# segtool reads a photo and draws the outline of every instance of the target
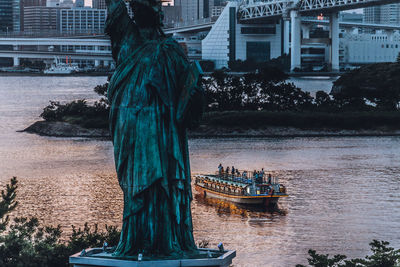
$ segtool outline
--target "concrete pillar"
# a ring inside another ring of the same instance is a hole
[[[388,41],[393,42],[394,38],[393,39],[394,31],[392,30],[386,30],[387,35],[388,37]]]
[[[99,67],[100,65],[100,60],[95,60],[95,67]]]
[[[291,71],[292,71],[296,68],[301,68],[301,16],[298,11],[294,10],[293,9],[290,13],[291,21]]]
[[[290,21],[288,20],[284,20],[283,27],[283,38],[284,38],[283,42],[284,46],[283,44],[284,49],[283,53],[289,55],[290,51]]]
[[[15,56],[14,58],[13,56],[13,66],[16,67],[20,65],[20,61],[19,57]]]
[[[330,37],[331,41],[330,54],[330,60],[331,70],[334,71],[339,71],[339,20],[338,16],[339,14],[340,13],[336,12],[330,15]]]
[[[310,26],[308,25],[302,25],[301,27],[303,35],[303,39],[309,39],[310,37]]]

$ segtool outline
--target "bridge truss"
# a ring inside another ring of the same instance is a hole
[[[243,0],[239,7],[238,13],[240,21],[252,20],[260,18],[265,18],[281,16],[287,16],[290,10],[297,10],[302,13],[332,12],[359,8],[400,2],[400,0]]]

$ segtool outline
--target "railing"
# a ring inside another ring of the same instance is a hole
[[[7,38],[20,37],[36,38],[47,37],[61,37],[82,36],[104,36],[104,32],[99,30],[100,31],[76,31],[62,32],[58,30],[50,30],[48,31],[30,31],[16,32],[12,32],[4,33],[0,32],[0,38],[3,37]]]

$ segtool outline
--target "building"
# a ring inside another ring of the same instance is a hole
[[[75,7],[74,6],[74,2],[71,0],[62,0],[64,1],[60,2],[60,7],[69,8]]]
[[[179,6],[173,6],[169,5],[167,6],[162,6],[162,9],[164,14],[164,18],[163,23],[164,23],[164,27],[169,28],[170,28],[174,27],[175,23],[179,22],[181,19],[181,10]]]
[[[211,17],[213,7],[215,6],[219,6],[223,1],[219,0],[175,0],[175,1],[174,5],[180,7],[182,16],[181,19],[182,22],[189,23]]]
[[[46,0],[20,0],[20,31],[24,31],[24,9],[25,7],[40,6],[46,6]]]
[[[363,23],[363,14],[352,12],[353,13],[347,12],[340,12],[339,19],[341,21],[346,22],[359,23]]]
[[[61,4],[59,0],[47,0],[46,5],[46,7],[61,7]]]
[[[74,7],[77,8],[83,8],[85,5],[84,0],[75,0]]]
[[[208,34],[202,41],[202,54],[201,56],[203,60],[210,60],[214,61],[216,68],[228,67],[228,61],[243,60],[249,60],[265,62],[280,56],[284,53],[283,48],[283,42],[281,33],[283,24],[280,20],[272,20],[267,23],[261,24],[241,24],[237,23],[237,19],[236,12],[237,4],[231,1],[224,9],[218,20],[217,20]]]
[[[8,33],[13,31],[13,0],[0,0],[0,33]]]
[[[86,33],[104,33],[104,27],[107,15],[106,9],[79,8],[73,8],[71,9],[61,9],[59,19],[59,29],[61,33],[75,34]]]
[[[400,6],[399,2],[394,4],[384,5],[380,6],[370,7],[364,9],[363,18],[365,23],[380,24],[400,24]]]
[[[28,7],[24,7],[23,26],[24,32],[31,33],[42,33],[50,32],[48,33],[54,32],[58,30],[59,20],[58,20],[60,9],[59,7],[32,6]]]
[[[340,41],[342,53],[341,64],[344,65],[348,64],[351,65],[358,65],[383,62],[395,62],[400,52],[400,34],[396,33],[390,35],[380,32],[382,33],[370,34],[364,34],[342,33],[342,37]]]
[[[21,5],[20,0],[13,0],[12,3],[12,10],[13,14],[12,16],[13,28],[13,32],[16,33],[20,32],[21,30],[21,13],[20,9]]]
[[[95,9],[105,9],[107,8],[105,0],[92,0],[92,7]]]

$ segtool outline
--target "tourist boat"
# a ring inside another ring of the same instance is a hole
[[[262,206],[276,205],[280,197],[288,197],[285,186],[278,183],[277,177],[269,178],[265,181],[264,177],[254,178],[251,172],[246,172],[247,175],[243,176],[236,176],[220,174],[210,175],[196,175],[194,180],[196,191],[206,197],[211,197],[225,200],[240,204]]]
[[[60,59],[57,57],[55,57],[54,62],[48,69],[44,70],[44,74],[70,74],[75,73],[79,71],[79,68],[77,64],[76,63],[72,63],[68,64],[68,58],[67,56],[66,63],[62,63]]]

